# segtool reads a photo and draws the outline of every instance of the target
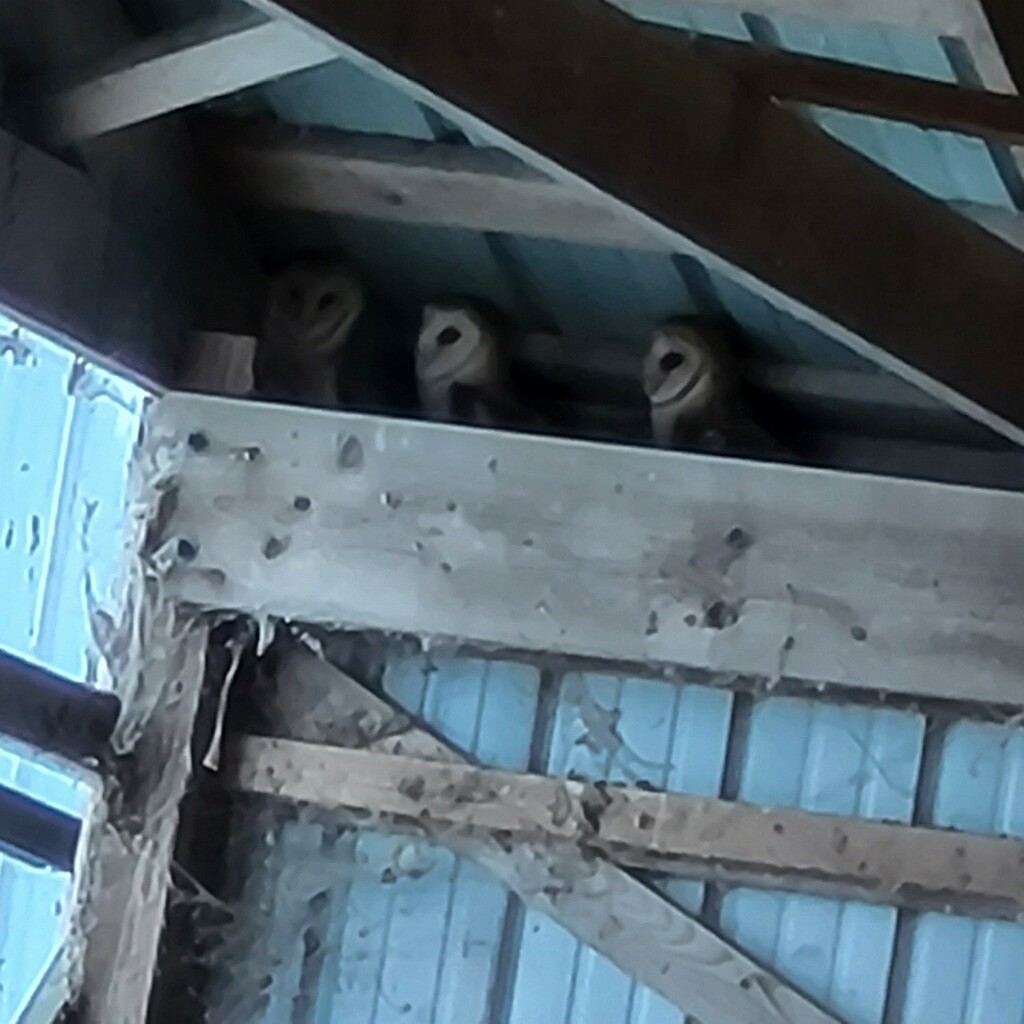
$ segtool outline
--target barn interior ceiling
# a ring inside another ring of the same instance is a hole
[[[700,1018],[703,1024],[934,1021],[937,1003],[967,1002],[1019,947],[1020,765],[1019,544],[1024,425],[1022,164],[1024,40],[1012,2],[966,0],[821,6],[817,0],[434,3],[350,0],[92,0],[26,12],[0,6],[7,249],[0,297],[174,389],[149,411],[136,464],[160,527],[143,531],[121,630],[142,644],[106,650],[131,712],[117,732],[133,768],[110,781],[109,818],[87,841],[113,881],[97,900],[85,960],[84,1020],[455,1021],[595,1020],[598,1006],[633,1024]],[[703,814],[731,825],[709,846],[672,821]],[[937,995],[950,949],[968,966]],[[53,239],[94,242],[53,263]]]

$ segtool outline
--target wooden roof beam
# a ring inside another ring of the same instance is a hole
[[[196,123],[223,195],[245,205],[353,216],[391,222],[442,226],[556,239],[571,243],[671,253],[680,250],[679,244],[598,193],[552,179],[502,151],[381,136],[352,135],[327,129],[295,128],[207,117]],[[1019,249],[1024,249],[1024,218],[1012,211],[975,204],[956,204],[952,207]]]
[[[352,0],[341,5],[322,0],[254,0],[262,9],[290,17],[321,39],[334,38],[338,53],[382,76],[553,175],[604,194],[687,252],[769,301],[1017,441],[1024,441],[1024,353],[1018,339],[1024,311],[1024,255],[827,136],[705,57],[685,53],[660,30],[651,31],[600,0],[505,0],[501,3],[451,0],[425,5],[395,0]]]
[[[239,736],[229,746],[227,783],[235,789],[356,814],[363,827],[394,829],[444,840],[448,836],[559,843],[599,854],[618,864],[687,878],[927,910],[1015,920],[1024,913],[1024,840],[978,835],[673,793],[657,792],[461,765],[441,765],[421,758],[259,736]]]
[[[709,37],[687,37],[671,30],[664,30],[680,47],[687,46],[715,61],[770,96],[784,100],[849,111],[913,124],[925,128],[972,135],[1014,144],[1024,144],[1024,98],[1017,95],[984,90],[836,60],[766,48],[756,45]]]
[[[234,93],[275,78],[329,62],[337,56],[331,48],[284,21],[249,16],[217,16],[181,31],[133,45],[122,52],[117,64],[64,91],[53,100],[53,129],[58,140],[79,142]]]

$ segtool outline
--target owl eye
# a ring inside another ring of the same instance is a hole
[[[666,354],[661,358],[660,363],[661,368],[665,373],[669,373],[682,366],[686,363],[686,358],[682,353],[672,351]]]
[[[462,336],[460,331],[456,328],[450,326],[443,329],[437,336],[437,344],[442,347],[453,345],[460,340]]]
[[[320,297],[317,303],[317,308],[319,312],[324,312],[331,308],[337,301],[337,296],[331,292],[327,292]]]

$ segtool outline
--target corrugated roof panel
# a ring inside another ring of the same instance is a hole
[[[296,124],[326,127],[355,132],[384,133],[422,139],[433,139],[433,133],[422,106],[397,87],[373,76],[346,61],[341,60],[287,76],[261,87],[257,93],[282,120]]]
[[[39,344],[13,321],[0,321],[0,335],[16,339],[0,345],[0,418],[0,478],[4,483],[3,497],[0,501],[0,579],[0,646],[24,655],[35,655],[37,636],[37,609],[44,587],[48,545],[54,534],[54,519],[68,438],[71,404],[67,394],[67,381],[75,359],[67,352],[52,345]]]
[[[95,668],[93,644],[86,611],[85,580],[100,600],[107,598],[122,556],[130,456],[138,434],[141,415],[147,396],[142,389],[98,367],[78,362],[71,387],[71,412],[58,498],[54,511],[43,594],[37,612],[37,658],[75,677],[85,673],[90,678]]]
[[[701,4],[680,3],[675,0],[614,0],[615,5],[638,19],[690,31],[747,41],[751,38],[740,10]]]
[[[317,1020],[373,1024],[478,1024],[489,1019],[505,922],[511,899],[506,889],[475,866],[434,845],[366,833],[357,840],[356,871],[345,904],[343,921],[331,941],[338,951],[337,972],[321,989]],[[392,663],[385,678],[385,692],[459,748],[485,764],[517,771],[527,769],[540,677],[533,667],[463,659],[431,662],[421,657]],[[268,1016],[267,1021],[290,1020],[286,1017]]]
[[[566,334],[599,339],[618,339],[644,346],[651,331],[660,323],[672,316],[692,315],[701,309],[671,258],[664,254],[621,251],[591,246],[569,245],[552,240],[503,236],[502,241],[520,269],[520,275],[534,307],[552,321],[551,326]]]
[[[1024,1013],[1024,927],[1012,923],[978,921],[931,914],[921,916],[913,925],[911,958],[901,1019],[906,1024],[1022,1024]],[[944,738],[932,817],[935,825],[993,834],[1024,836],[1024,730],[964,721],[953,726]]]
[[[82,585],[88,571],[99,595],[109,587],[120,557],[127,467],[144,398],[142,390],[75,358],[73,354],[0,312],[0,564],[0,646],[73,678],[83,678],[92,644]],[[10,857],[0,857],[0,981],[0,1020],[11,1020],[49,961],[66,925],[71,879],[68,874],[29,867]],[[36,799],[78,816],[85,812],[87,794],[77,781],[49,765],[34,761],[27,748],[6,745],[0,749],[0,780]]]
[[[731,717],[731,693],[698,686],[677,687],[661,682],[589,673],[572,673],[563,679],[553,723],[547,771],[553,774],[577,773],[586,777],[633,783],[644,781],[676,791],[717,794],[720,789]],[[540,1020],[584,1024],[594,1021],[639,1024],[682,1020],[682,1015],[654,993],[634,983],[613,964],[541,914],[525,912],[508,1024],[532,1024]],[[669,896],[696,913],[704,900],[702,884],[676,880],[668,888]]]
[[[812,701],[780,698],[757,703],[753,713],[740,786],[739,798],[756,803],[898,821],[911,821],[924,734],[924,717],[895,711],[823,705]],[[895,909],[785,894],[736,890],[725,896],[720,919],[723,931],[853,1024],[880,1024],[884,1010],[896,924]]]
[[[67,873],[32,867],[0,852],[0,1012],[0,1021],[17,1021],[19,1009],[48,963],[59,941],[69,915],[72,881]],[[84,793],[65,777],[42,765],[35,764],[9,749],[0,748],[0,783],[70,813],[81,814],[84,808]]]
[[[818,109],[815,118],[826,131],[925,191],[943,200],[960,200],[1013,208],[1012,200],[984,141],[946,132],[926,130],[907,124],[846,112]],[[784,49],[949,82],[957,78],[939,40],[907,31],[869,25],[827,25],[796,17],[771,19],[771,25],[779,43]]]
[[[106,591],[118,566],[129,460],[146,394],[140,388],[81,360],[38,334],[6,318],[0,319],[0,352],[5,349],[4,336],[16,338],[0,358],[0,479],[8,482],[0,504],[0,646],[78,679],[86,672],[91,641],[84,597],[84,582],[87,571],[98,595]]]

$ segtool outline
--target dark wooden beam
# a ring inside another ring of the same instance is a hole
[[[608,194],[679,241],[680,246],[767,299],[1017,440],[1024,442],[1024,353],[1019,329],[1024,320],[1024,255],[840,144],[717,64],[597,0],[502,0],[442,0],[430,6],[394,0],[287,0],[286,4],[257,0],[262,9],[302,19],[334,36],[340,52],[385,76],[391,76],[450,116],[468,118],[489,137],[547,170]]]
[[[1018,95],[991,92],[813,56],[766,49],[758,46],[707,37],[680,40],[680,44],[709,57],[765,93],[778,99],[850,111],[914,124],[921,127],[989,138],[1015,144],[1024,144],[1024,98]]]

